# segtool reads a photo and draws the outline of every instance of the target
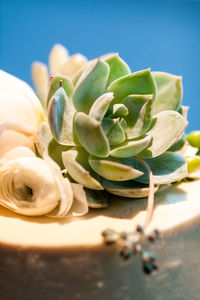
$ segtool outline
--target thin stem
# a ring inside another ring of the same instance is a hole
[[[152,219],[154,206],[154,181],[153,174],[150,168],[146,162],[142,159],[138,157],[137,156],[137,160],[142,163],[145,168],[147,171],[149,179],[149,192],[148,196],[146,212],[146,216],[144,224],[144,228],[146,228],[150,223]]]

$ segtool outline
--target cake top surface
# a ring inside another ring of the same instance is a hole
[[[101,232],[108,228],[121,231],[126,230],[133,230],[138,224],[142,224],[145,218],[146,198],[133,200],[125,198],[121,199],[118,198],[111,202],[109,208],[97,212],[94,210],[84,217],[74,218],[54,219],[46,217],[31,217],[21,216],[0,206],[0,226],[2,230],[0,232],[0,241],[5,244],[26,246],[31,247],[59,247],[88,246],[95,246],[102,243]],[[199,216],[200,209],[199,194],[199,188],[200,180],[198,179],[200,173],[195,173],[195,180],[188,182],[183,182],[179,184],[175,184],[156,194],[156,203],[153,218],[151,224],[152,229],[157,228],[162,231],[166,231],[187,223]]]

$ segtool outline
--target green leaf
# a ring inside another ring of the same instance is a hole
[[[184,158],[180,155],[175,153],[169,152],[165,152],[165,153],[157,157],[153,158],[144,159],[150,168],[153,174],[154,178],[154,183],[159,185],[161,184],[165,184],[177,181],[182,179],[187,176],[187,164]],[[129,159],[123,160],[123,163],[125,163],[132,167],[136,168],[144,173],[142,176],[135,179],[136,181],[147,184],[149,183],[149,177],[146,170],[142,164],[137,160],[133,158]]]
[[[103,61],[99,60],[95,60],[90,62],[85,69],[81,75],[77,83],[76,84],[73,96],[73,102],[75,107],[77,111],[88,113],[89,113],[91,107],[95,100],[103,94],[105,93],[106,85],[107,80],[109,75],[109,67],[107,63]]]
[[[122,181],[132,179],[141,176],[142,174],[141,172],[131,167],[125,165],[121,163],[119,159],[109,157],[108,159],[99,159],[95,157],[91,156],[90,155],[89,162],[89,163],[92,168],[96,173],[105,178],[110,180],[117,181]]]
[[[110,181],[104,178],[101,178],[100,181],[105,190],[106,190],[111,193],[118,196],[134,198],[140,198],[147,197],[149,193],[149,186],[135,181],[133,180],[118,182],[114,181]],[[155,186],[154,188],[154,192],[156,192],[158,189],[159,188]]]
[[[168,151],[175,152],[179,151],[185,144],[186,140],[187,137],[185,133],[183,133],[183,134],[179,140],[168,149]]]
[[[112,129],[116,122],[117,121],[109,118],[103,118],[102,123],[101,122],[103,130],[105,133],[107,135],[111,129]]]
[[[141,139],[137,139],[126,141],[122,144],[117,147],[110,152],[110,155],[114,157],[125,158],[131,157],[136,155],[146,148],[148,146],[152,139],[150,135],[147,135],[147,136]]]
[[[78,155],[79,153],[76,148],[68,151],[62,152],[62,157],[63,163],[70,176],[77,182],[88,188],[97,190],[101,190],[103,189],[100,183],[94,178],[90,175],[89,171],[82,166],[77,160]]]
[[[158,89],[156,98],[153,104],[153,115],[161,111],[168,110],[177,110],[181,103],[183,90],[182,92],[182,77],[162,72],[152,72],[152,75],[156,82],[157,88]]]
[[[155,157],[160,155],[169,149],[181,136],[184,130],[188,123],[178,112],[172,111],[163,111],[155,115],[153,121],[154,125],[148,133],[148,134],[152,136],[152,142],[150,146],[145,150],[140,153],[139,156],[144,157]]]
[[[91,208],[106,208],[108,205],[108,201],[106,197],[107,196],[105,191],[96,191],[85,188],[86,195],[88,203],[88,206]]]
[[[116,54],[112,54],[105,56],[104,61],[109,65],[110,69],[109,77],[108,79],[107,86],[109,86],[111,82],[112,82],[117,79],[130,73],[130,69],[128,65],[127,65],[125,61],[124,61],[119,57],[118,53],[114,53]]]
[[[113,93],[105,93],[96,100],[93,104],[90,110],[89,115],[91,117],[97,120],[97,121],[101,121],[106,113],[109,107],[111,102],[113,99]]]
[[[123,104],[115,104],[113,107],[113,112],[110,116],[110,118],[117,118],[121,117],[120,118],[125,116],[128,115],[129,112],[127,107]]]
[[[80,112],[75,115],[74,122],[74,128],[78,139],[81,145],[91,154],[100,157],[105,157],[109,155],[110,148],[109,145],[108,140],[101,126],[100,122],[90,117],[84,113]]]
[[[59,143],[64,145],[71,146],[75,145],[73,138],[73,119],[75,112],[75,110],[72,103],[68,98],[63,88],[61,86],[52,97],[49,102],[48,113],[48,117],[49,123],[53,136],[56,140]]]
[[[123,128],[120,123],[120,122],[119,118],[118,120],[114,120],[115,122],[114,126],[111,128],[107,135],[108,140],[110,145],[117,145],[125,141],[125,133]]]
[[[63,75],[53,75],[49,77],[49,86],[47,100],[47,107],[50,100],[57,90],[62,86],[66,94],[69,98],[71,98],[73,91],[74,86],[69,78]]]
[[[123,104],[127,107],[129,114],[123,118],[127,121],[127,127],[126,132],[128,139],[130,139],[138,137],[142,135],[149,129],[151,122],[151,110],[153,95],[130,95],[123,100]]]
[[[142,95],[149,94],[153,94],[154,99],[156,95],[156,85],[154,80],[151,74],[150,69],[146,69],[148,70],[144,70],[133,73],[120,78],[112,82],[109,86],[107,90],[110,92],[114,92],[114,99],[112,104],[122,103],[123,99],[127,97],[129,95],[137,94]]]
[[[64,169],[64,167],[62,159],[62,152],[69,150],[73,147],[69,146],[65,146],[60,144],[54,139],[52,139],[48,145],[48,153],[51,158],[62,168],[60,169]]]

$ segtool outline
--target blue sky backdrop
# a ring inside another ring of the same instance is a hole
[[[0,67],[5,70],[31,83],[30,70],[32,61],[37,60],[47,62],[50,49],[56,43],[61,43],[67,47],[71,54],[81,52],[90,59],[108,52],[119,52],[120,56],[127,61],[133,71],[151,67],[152,70],[164,71],[183,76],[184,93],[183,104],[191,106],[189,113],[190,124],[187,130],[200,129],[200,77],[199,73],[200,61],[200,0],[195,0],[121,0],[98,0],[71,1],[63,0],[35,1],[25,0],[0,0]]]

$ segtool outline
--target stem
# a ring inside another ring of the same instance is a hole
[[[148,196],[146,212],[146,216],[144,224],[144,228],[146,229],[146,228],[150,223],[152,219],[154,206],[154,181],[153,174],[150,168],[146,162],[142,159],[138,157],[137,156],[137,160],[142,163],[142,164],[145,168],[147,171],[149,178],[149,192]]]

